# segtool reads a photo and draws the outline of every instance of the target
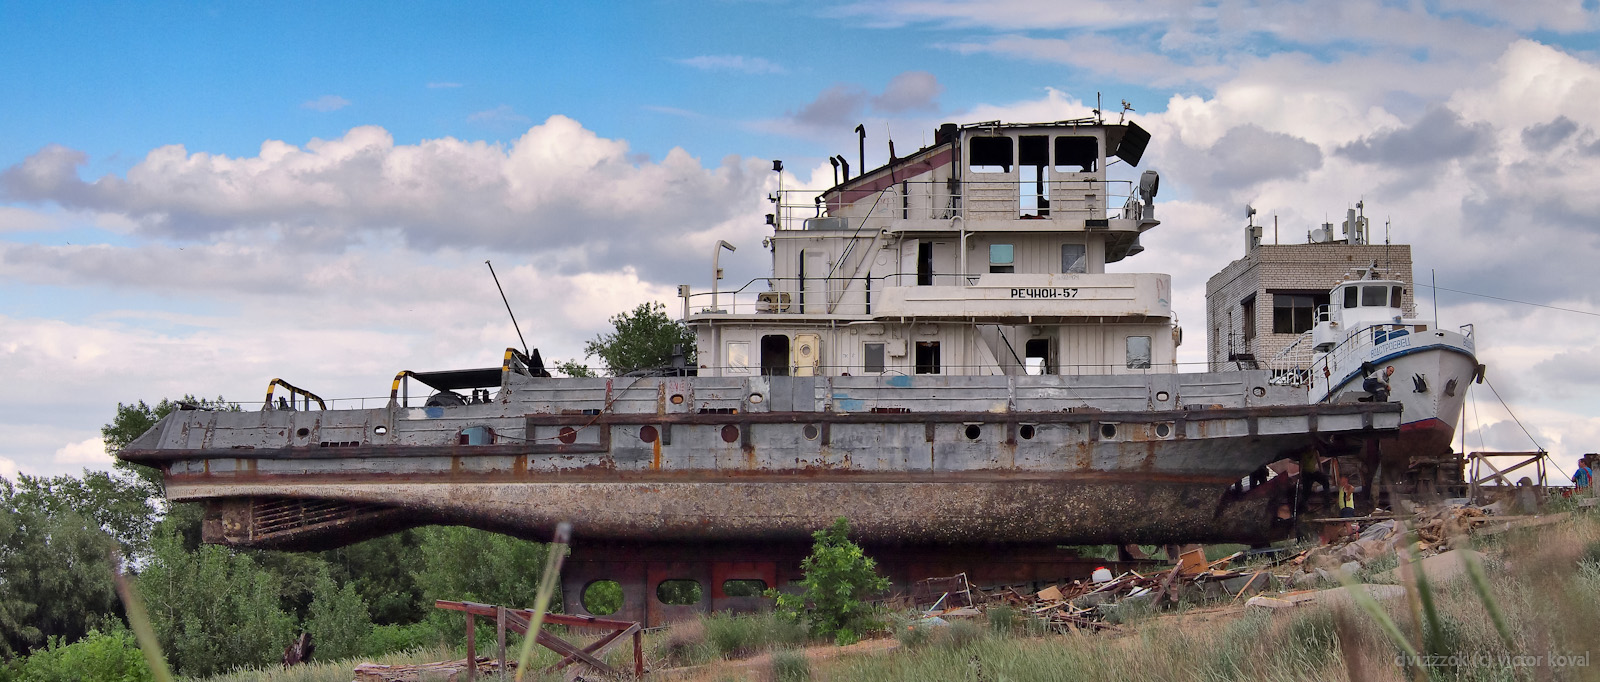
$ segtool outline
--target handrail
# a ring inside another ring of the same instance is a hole
[[[398,398],[402,383],[406,379],[415,376],[415,373],[409,370],[402,370],[396,374],[393,381],[391,390],[389,407],[392,408],[398,406]]]
[[[290,392],[291,397],[300,396],[305,398],[307,409],[309,409],[309,401],[313,400],[318,404],[319,410],[327,410],[324,400],[309,392],[294,386],[279,378],[274,378],[269,383],[262,411],[278,409],[274,404],[273,399],[275,388],[280,385]],[[291,399],[289,409],[293,409],[293,403]]]
[[[948,181],[904,180],[876,190],[864,187],[853,190],[878,194],[864,217],[869,218],[891,215],[909,219],[914,211],[919,219],[948,219],[973,213],[989,213],[996,209],[976,209],[964,204],[975,196],[967,190],[990,191],[1012,187],[1018,190],[1012,198],[1020,210],[1021,188],[1037,186],[1038,180],[1011,179],[1005,173],[996,178],[970,178],[952,183]],[[1085,192],[1096,199],[1094,205],[1085,207],[1049,206],[1050,213],[1087,212],[1104,216],[1120,209],[1123,218],[1140,219],[1142,212],[1137,182],[1132,180],[1097,178],[1046,179],[1045,185],[1067,192]],[[818,201],[828,190],[785,188],[774,197],[777,210],[774,228],[781,231],[802,229],[788,226],[806,220],[805,213],[815,210],[821,218],[822,204]],[[904,202],[881,202],[882,198],[891,194],[901,196]],[[804,196],[812,201],[806,203],[790,200],[790,196]],[[1047,192],[1045,198],[1058,200]],[[858,204],[864,199],[858,199],[850,204]],[[978,197],[981,203],[989,198]]]

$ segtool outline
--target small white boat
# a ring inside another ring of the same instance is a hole
[[[1395,402],[1403,404],[1400,438],[1383,446],[1385,455],[1413,459],[1449,455],[1452,437],[1461,416],[1468,382],[1481,379],[1484,368],[1476,359],[1473,325],[1462,325],[1457,332],[1441,329],[1435,321],[1407,315],[1402,306],[1405,282],[1381,278],[1377,267],[1370,267],[1357,278],[1344,281],[1332,288],[1328,305],[1318,307],[1314,327],[1272,361],[1275,384],[1305,385],[1310,403]]]

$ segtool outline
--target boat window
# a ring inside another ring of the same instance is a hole
[[[1037,375],[1054,374],[1048,362],[1050,342],[1048,338],[1028,339],[1024,345],[1024,364],[1026,375]]]
[[[1049,189],[1045,172],[1050,165],[1048,136],[1036,135],[1019,137],[1019,203],[1021,217],[1047,217],[1049,213]]]
[[[1097,138],[1090,136],[1058,136],[1055,141],[1055,173],[1095,172],[1098,162],[1099,150]]]
[[[864,372],[868,374],[882,374],[885,370],[885,343],[867,343],[864,347]]]
[[[1362,289],[1362,307],[1384,307],[1388,297],[1388,288],[1381,286],[1364,286]]]
[[[725,364],[730,374],[749,374],[749,342],[743,341],[731,341],[726,343]]]
[[[1358,287],[1351,286],[1344,288],[1343,308],[1352,309],[1358,307]]]
[[[1403,287],[1397,286],[1393,286],[1391,290],[1390,302],[1389,307],[1396,308],[1401,308],[1403,300]]]
[[[916,345],[915,374],[940,374],[940,345],[938,341],[918,341]]]
[[[993,244],[989,246],[990,258],[990,273],[1014,273],[1014,248],[1012,244]]]
[[[1152,363],[1151,352],[1151,336],[1129,336],[1126,340],[1127,351],[1126,356],[1126,366],[1131,369],[1149,369]]]
[[[998,136],[1000,137],[975,137],[970,139],[969,164],[972,173],[1011,173],[1013,162],[1013,149],[1011,137]]]
[[[492,428],[485,426],[473,426],[462,429],[458,435],[458,443],[461,445],[491,445],[495,443],[495,435]]]
[[[1401,327],[1391,330],[1380,327],[1373,328],[1374,345],[1385,343],[1387,340],[1391,340],[1405,336],[1411,333],[1406,328]]]
[[[1284,292],[1273,292],[1273,333],[1282,334],[1298,334],[1310,330],[1314,324],[1316,307],[1328,304],[1328,294]]]
[[[1076,273],[1080,274],[1086,272],[1086,244],[1064,243],[1062,247],[1062,273]]]
[[[918,243],[917,259],[916,263],[917,286],[927,286],[933,284],[933,251],[932,244],[924,241]]]

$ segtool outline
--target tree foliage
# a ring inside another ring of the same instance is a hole
[[[831,527],[813,533],[813,551],[802,562],[804,577],[798,584],[804,591],[799,595],[782,593],[775,589],[767,590],[767,596],[777,598],[776,609],[782,614],[792,619],[804,619],[815,635],[834,638],[840,645],[853,643],[869,623],[871,609],[861,598],[889,589],[889,581],[877,573],[875,560],[867,556],[860,547],[848,539],[849,523],[845,517],[838,517]]]
[[[612,333],[598,336],[585,344],[585,358],[599,357],[611,375],[622,375],[637,370],[661,367],[669,364],[675,346],[682,346],[688,362],[692,364],[695,360],[695,334],[686,326],[667,317],[665,304],[655,302],[641,304],[633,310],[612,316],[609,320],[615,329]]]
[[[341,588],[324,569],[317,578],[305,628],[311,635],[315,647],[314,660],[327,661],[363,655],[373,626],[366,604],[357,592],[354,583],[347,582]]]
[[[136,583],[144,596],[154,630],[175,669],[188,676],[205,676],[243,665],[263,665],[278,661],[282,648],[294,635],[294,618],[281,607],[281,579],[257,565],[250,557],[215,546],[203,546],[195,550],[187,550],[178,534],[167,529],[152,540],[152,557]]]
[[[0,654],[17,655],[56,636],[73,642],[119,610],[107,562],[116,543],[100,529],[99,524],[67,505],[47,506],[35,490],[23,490],[0,478]]]
[[[219,396],[215,399],[197,398],[187,393],[182,399],[175,401],[164,398],[152,407],[142,400],[135,403],[125,404],[119,403],[112,422],[103,426],[101,432],[107,454],[114,454],[124,448],[145,433],[164,417],[186,404],[205,409],[232,411],[241,411],[238,403],[229,403]],[[135,465],[119,459],[113,465],[119,470],[128,472],[137,476],[149,486],[151,496],[160,496],[164,490],[160,471],[150,467]]]
[[[417,530],[421,540],[417,553],[422,565],[414,576],[427,604],[437,599],[460,600],[519,607],[533,606],[547,555],[548,545],[470,528],[451,526],[433,526]],[[550,608],[557,609],[560,602],[556,600]]]

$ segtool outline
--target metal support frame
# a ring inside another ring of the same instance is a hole
[[[639,622],[614,620],[552,613],[544,615],[543,623],[576,628],[608,631],[592,644],[580,647],[542,629],[535,634],[537,643],[563,656],[562,660],[546,669],[547,673],[561,670],[576,663],[582,663],[609,677],[621,677],[624,673],[599,659],[610,649],[631,635],[633,647],[633,678],[643,677],[642,627]],[[475,680],[477,666],[474,636],[475,616],[494,617],[497,624],[497,642],[499,649],[499,668],[502,675],[507,668],[506,648],[504,642],[505,629],[527,636],[533,613],[530,609],[508,609],[504,607],[479,603],[438,600],[435,608],[465,612],[466,617],[467,667],[465,680]]]
[[[1467,457],[1471,463],[1470,490],[1471,499],[1477,500],[1482,489],[1492,482],[1495,489],[1510,488],[1516,487],[1508,475],[1531,464],[1535,469],[1534,487],[1542,491],[1548,485],[1546,465],[1548,453],[1544,450],[1530,452],[1472,452]],[[1514,458],[1523,458],[1506,468],[1499,468],[1490,460],[1498,458]],[[1488,468],[1488,474],[1483,473],[1484,468]]]

